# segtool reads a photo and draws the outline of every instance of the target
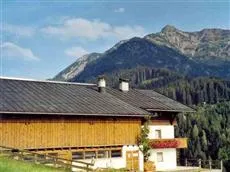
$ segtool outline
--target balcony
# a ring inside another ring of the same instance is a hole
[[[172,139],[152,139],[150,140],[150,144],[151,148],[155,149],[162,148],[187,148],[187,138],[174,138]]]

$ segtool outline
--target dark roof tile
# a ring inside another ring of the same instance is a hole
[[[146,110],[148,109],[154,111],[165,111],[184,112],[194,112],[194,110],[189,107],[182,104],[167,97],[156,92],[152,90],[147,90],[131,89],[127,92],[123,92],[117,89],[108,88],[107,91],[108,92],[114,96],[136,107],[138,107]]]

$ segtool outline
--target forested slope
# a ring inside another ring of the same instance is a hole
[[[222,102],[214,105],[207,105],[207,104],[197,107],[197,112],[194,114],[185,114],[187,115],[182,114],[178,115],[177,120],[178,124],[176,128],[176,137],[185,137],[189,138],[188,149],[181,150],[180,158],[183,160],[186,158],[191,159],[201,159],[205,160],[210,159],[215,160],[219,159],[220,160],[224,160],[224,164],[226,169],[230,170],[230,110],[230,101]]]

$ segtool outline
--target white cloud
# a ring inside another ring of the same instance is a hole
[[[58,35],[63,36],[68,38],[75,37],[85,38],[92,39],[97,39],[102,36],[106,34],[110,29],[111,26],[109,24],[96,20],[91,21],[81,18],[74,18],[72,19],[68,19],[63,21],[62,25],[58,26],[49,26],[45,28],[42,29],[44,32],[53,35]]]
[[[113,31],[116,36],[121,39],[126,39],[137,36],[143,36],[145,33],[145,31],[143,27],[139,26],[133,26],[133,27],[126,25],[128,26],[118,26],[113,28]]]
[[[5,24],[3,24],[2,31],[5,32],[18,36],[21,36],[30,37],[34,35],[36,29],[32,27],[19,25]]]
[[[120,8],[115,9],[114,12],[119,13],[124,13],[125,12],[125,8],[120,7]]]
[[[141,36],[145,35],[144,28],[140,26],[128,26],[130,25],[122,26],[113,26],[107,23],[103,22],[99,20],[89,20],[81,18],[73,18],[71,19],[65,19],[62,24],[49,26],[44,28],[42,28],[42,31],[47,34],[57,36],[62,39],[65,38],[81,38],[85,39],[94,40],[101,38],[105,38],[112,37],[118,39],[126,39],[130,38],[134,36]]]
[[[89,53],[88,51],[81,47],[77,46],[76,47],[72,47],[70,48],[65,50],[65,54],[72,57],[77,57],[78,58]]]
[[[24,48],[21,47],[11,42],[4,42],[0,47],[1,47],[2,53],[3,56],[10,57],[23,58],[25,60],[39,60],[39,58],[33,54],[33,53],[30,49]]]

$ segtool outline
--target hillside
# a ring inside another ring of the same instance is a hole
[[[159,69],[147,67],[138,67],[135,69],[126,69],[117,71],[110,74],[105,74],[106,76],[107,84],[113,87],[118,87],[119,78],[129,78],[131,86],[135,88],[148,89],[153,89],[161,93],[185,104],[192,105],[196,105],[200,104],[204,102],[212,104],[220,102],[227,100],[230,100],[230,80],[223,79],[211,77],[187,77],[181,74],[171,71],[167,69]],[[93,80],[89,82],[93,82]]]
[[[204,29],[198,32],[184,32],[172,26],[166,26],[158,33],[148,35],[143,38],[138,38],[136,37],[128,40],[122,41],[103,53],[92,53],[79,58],[75,62],[55,76],[53,80],[78,81],[83,82],[96,79],[98,75],[106,74],[110,74],[115,72],[119,72],[119,70],[134,69],[140,66],[145,67],[158,68],[164,68],[190,77],[203,76],[212,76],[230,79],[230,44],[229,46],[230,36],[230,30],[212,29]]]
[[[216,78],[199,77],[191,79],[187,78],[179,79],[164,86],[156,89],[158,91],[165,95],[166,95],[176,100],[188,105],[197,105],[203,103],[213,104],[227,100],[230,100],[230,80],[224,80]]]
[[[189,139],[188,149],[180,150],[180,160],[183,162],[185,158],[192,159],[199,159],[206,160],[210,159],[215,160],[217,159],[222,160],[226,169],[225,171],[229,171],[230,167],[230,146],[229,148],[230,142],[230,102],[223,102],[213,105],[206,105],[198,106],[196,114],[190,115],[192,114],[184,115],[178,115],[177,124],[178,124],[176,128],[175,133],[177,137],[188,137]]]

